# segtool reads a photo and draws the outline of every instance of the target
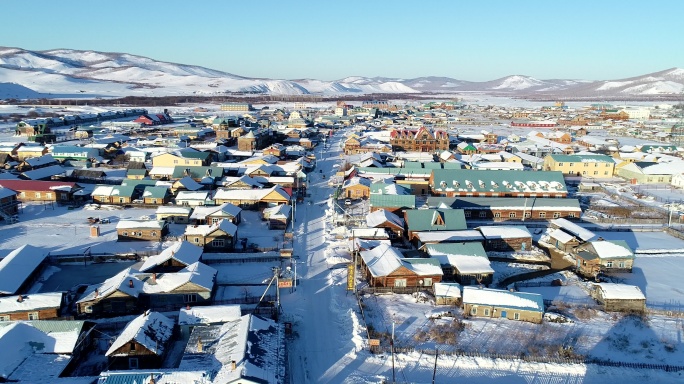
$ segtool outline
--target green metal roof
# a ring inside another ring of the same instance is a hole
[[[551,193],[568,192],[562,172],[556,171],[530,171],[508,170],[489,170],[437,169],[432,171],[432,181],[431,188],[438,192],[449,192],[453,191],[464,192],[482,192],[511,193],[522,192]]]
[[[386,187],[390,186],[394,187],[398,190],[403,190],[407,193],[404,194],[410,194],[410,189],[406,187],[395,183],[375,182],[371,184],[370,189],[370,193],[373,194],[383,194]]]
[[[414,195],[395,195],[377,194],[371,193],[370,198],[370,207],[386,207],[395,208],[414,209],[416,204]]]
[[[82,320],[35,320],[26,322],[31,325],[35,328],[47,334],[49,333],[78,331],[80,333],[83,328],[86,321]],[[14,324],[14,322],[0,322],[0,328]]]
[[[146,175],[147,171],[146,169],[130,169],[127,171],[127,175]]]
[[[466,221],[463,210],[459,209],[411,209],[405,211],[405,217],[409,230],[414,231],[435,231],[456,230],[467,229]],[[435,224],[440,221],[445,224]]]
[[[455,209],[466,209],[470,210],[477,209],[503,208],[508,207],[535,209],[547,208],[568,208],[580,210],[580,205],[578,199],[566,198],[553,198],[533,197],[527,198],[505,197],[428,197],[427,202],[428,207],[437,208],[443,206],[449,207]]]
[[[157,180],[147,179],[141,179],[137,180],[133,179],[123,179],[121,185],[124,186],[138,187],[147,186],[155,186],[158,181]],[[130,169],[129,172],[131,171]]]
[[[173,171],[172,178],[179,179],[188,175],[194,179],[199,179],[203,178],[207,176],[215,177],[219,177],[219,178],[223,176],[223,167],[198,166],[176,166]],[[187,175],[185,173],[186,169],[188,171]]]
[[[560,162],[577,163],[590,162],[615,163],[614,159],[610,156],[597,154],[595,155],[573,155],[557,154],[548,155],[555,161]]]
[[[198,159],[205,160],[211,156],[211,152],[193,151],[180,151],[179,153],[181,157],[191,159]]]
[[[168,196],[170,193],[169,189],[167,187],[159,186],[146,186],[143,193],[143,198],[157,198],[162,199]]]
[[[484,257],[488,259],[486,252],[480,242],[463,242],[461,243],[447,243],[427,244],[426,247],[427,253],[431,255],[435,253],[453,255],[460,255]]]

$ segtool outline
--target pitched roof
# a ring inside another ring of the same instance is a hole
[[[27,244],[18,248],[11,252],[4,258],[0,262],[0,293],[8,295],[15,294],[26,280],[38,267],[45,260],[46,254],[42,249]]]
[[[472,242],[468,243],[429,244],[425,246],[429,255],[439,261],[440,265],[449,265],[454,267],[458,270],[460,274],[492,274],[495,272],[492,268],[489,260],[481,243],[477,242]]]
[[[426,231],[431,230],[435,231],[444,230],[461,230],[467,228],[465,217],[463,210],[457,209],[411,209],[405,211],[405,217],[409,230],[414,231]]]
[[[463,298],[462,300],[464,304],[476,304],[494,306],[540,312],[544,312],[543,296],[539,294],[518,292],[512,292],[505,290],[499,290],[484,288],[465,286],[463,289]]]
[[[49,192],[57,190],[64,191],[70,191],[79,188],[75,182],[40,181],[36,180],[0,180],[0,186],[17,191],[44,191]]]
[[[122,332],[112,344],[105,354],[107,356],[114,356],[114,352],[129,342],[134,341],[141,345],[154,354],[158,356],[163,355],[166,344],[171,337],[174,324],[172,320],[157,312],[148,312],[139,316],[128,323]]]
[[[390,223],[390,224],[403,230],[404,226],[404,220],[395,214],[383,209],[381,209],[372,212],[366,216],[366,223],[369,228],[374,228],[386,222]]]
[[[438,192],[484,192],[507,193],[525,192],[532,193],[551,193],[568,192],[562,172],[557,171],[543,171],[529,172],[513,170],[482,170],[436,169],[432,172],[432,189]]]
[[[177,241],[172,245],[164,249],[160,254],[148,257],[140,268],[140,272],[144,272],[171,259],[175,260],[187,266],[198,261],[203,253],[203,249],[186,241]]]
[[[83,294],[81,298],[76,302],[86,302],[106,297],[117,291],[128,295],[137,298],[140,293],[143,289],[143,282],[133,275],[133,270],[130,268],[126,268],[117,274],[107,279],[101,284],[90,285]]]

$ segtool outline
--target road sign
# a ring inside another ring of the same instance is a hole
[[[280,279],[278,283],[278,288],[292,288],[293,284],[293,283],[292,279]]]
[[[369,339],[369,346],[379,346],[380,344],[380,340],[378,339]]]

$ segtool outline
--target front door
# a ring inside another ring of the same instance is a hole
[[[503,310],[501,312],[501,318],[506,318],[507,312]]]

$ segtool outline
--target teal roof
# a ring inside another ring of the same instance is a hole
[[[678,148],[674,145],[643,145],[640,149],[641,153],[642,152],[648,153],[650,151],[654,152],[671,151],[676,152]]]
[[[370,207],[384,207],[395,208],[414,209],[416,205],[416,199],[414,195],[389,195],[377,194],[371,193],[370,198]]]
[[[157,180],[147,179],[142,179],[138,180],[132,179],[124,179],[121,184],[123,186],[139,187],[148,186],[155,186],[158,181]],[[130,169],[129,172],[131,171]]]
[[[535,209],[548,208],[568,208],[580,210],[580,205],[578,199],[566,198],[551,198],[533,197],[527,198],[505,197],[428,197],[427,202],[428,207],[432,208],[436,208],[444,206],[456,209],[466,209],[471,210],[509,207]]]
[[[579,163],[586,162],[615,163],[614,159],[610,156],[597,154],[595,155],[576,155],[554,154],[550,155],[550,157],[557,162]]]
[[[405,191],[405,194],[410,194],[410,189],[402,185],[391,182],[392,183],[380,182],[375,182],[371,184],[370,189],[370,193],[373,194],[383,194],[385,190],[386,187],[390,186],[397,189],[397,190],[401,190]]]
[[[143,198],[157,198],[162,199],[168,196],[170,193],[169,189],[167,187],[159,186],[146,186],[143,193]]]
[[[176,166],[173,171],[172,178],[179,179],[186,176],[190,176],[194,179],[200,179],[208,176],[215,177],[219,177],[219,178],[223,176],[223,168],[219,167],[201,166]],[[186,170],[188,171],[188,174],[185,174]]]
[[[411,209],[405,211],[405,217],[409,230],[414,231],[436,231],[457,230],[466,229],[467,227],[463,210],[459,209]],[[442,222],[445,224],[436,224]]]
[[[452,255],[460,255],[484,257],[488,259],[486,252],[483,247],[482,243],[478,242],[464,242],[460,243],[447,243],[427,244],[426,247],[428,254],[436,253]]]
[[[191,159],[198,159],[205,160],[211,156],[211,152],[195,151],[179,151],[178,153],[181,157]]]
[[[146,169],[130,169],[127,171],[127,175],[146,175],[147,171]]]
[[[533,193],[551,193],[568,192],[562,172],[556,171],[530,171],[508,170],[489,170],[437,169],[432,171],[432,190],[438,192],[481,192],[512,193],[520,192]]]

